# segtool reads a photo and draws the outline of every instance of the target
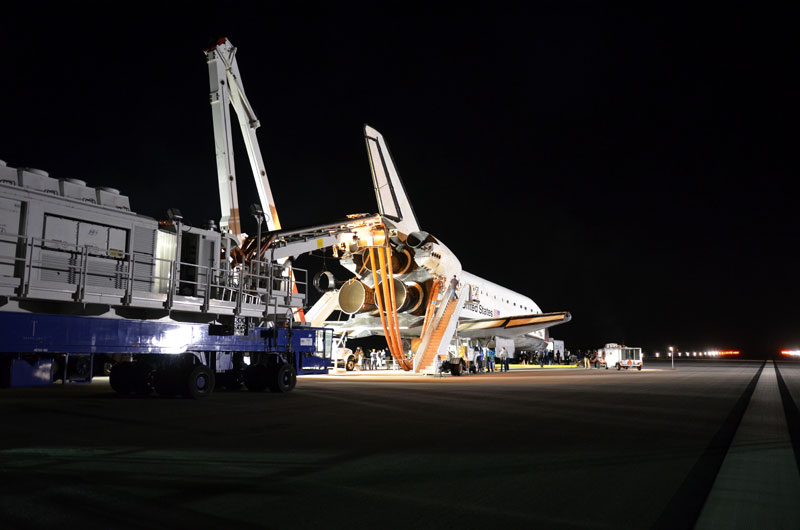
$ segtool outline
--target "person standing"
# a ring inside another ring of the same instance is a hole
[[[458,280],[455,274],[454,274],[451,280],[451,286],[453,291],[452,294],[452,300],[457,300],[458,294]]]
[[[504,347],[502,347],[500,357],[501,355],[501,359],[503,366],[503,371],[508,372],[509,372],[509,355],[507,349]]]
[[[487,353],[488,358],[487,371],[490,372],[494,372],[495,370],[495,351],[491,348],[490,347]]]
[[[481,348],[477,346],[475,348],[475,355],[474,355],[476,362],[477,372],[482,374],[483,370],[483,352]]]

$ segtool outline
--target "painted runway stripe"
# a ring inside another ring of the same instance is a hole
[[[783,404],[785,415],[795,457],[795,461],[798,469],[798,473],[800,473],[800,412],[781,374],[777,363],[775,363],[775,368],[779,390]]]
[[[703,453],[692,468],[652,528],[659,530],[663,529],[692,528],[699,517],[708,496],[749,403],[765,365],[766,360],[759,368],[719,429]]]
[[[800,475],[797,468],[786,419],[783,399],[779,390],[778,373],[774,370],[766,370],[759,380],[738,429],[696,524],[697,530],[748,528],[800,528]]]

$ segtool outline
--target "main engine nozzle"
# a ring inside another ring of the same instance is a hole
[[[391,268],[392,274],[405,274],[410,272],[417,267],[414,257],[414,251],[406,246],[401,247],[403,248],[393,250],[391,254]],[[361,254],[357,255],[357,260],[356,264],[359,268],[363,265],[366,269],[371,271],[375,269],[373,265],[369,250],[364,250]]]
[[[344,284],[339,290],[338,299],[339,306],[344,313],[353,314],[371,311],[376,309],[375,294],[373,289],[359,280],[353,279]]]
[[[398,313],[402,312],[417,313],[423,305],[425,294],[423,287],[419,283],[413,282],[403,282],[396,278],[393,278],[395,306]],[[383,282],[380,282],[378,288],[381,298],[381,302],[383,302]]]
[[[354,279],[343,285],[339,291],[338,300],[339,306],[344,313],[351,314],[369,312],[377,309],[377,303],[376,296],[380,296],[380,300],[385,310],[389,310],[383,295],[383,284],[379,282],[377,291],[360,281]],[[424,306],[425,292],[423,286],[415,282],[403,282],[399,279],[393,278],[395,307],[398,313],[404,312],[419,313]]]

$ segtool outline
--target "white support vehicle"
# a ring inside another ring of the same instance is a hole
[[[355,353],[352,349],[342,346],[343,347],[334,348],[332,357],[333,361],[333,366],[336,368],[343,368],[347,371],[354,371],[359,361]]]
[[[641,348],[629,347],[613,343],[607,343],[604,348],[598,352],[598,360],[601,367],[610,368],[608,367],[616,368],[617,370],[633,368],[641,371],[643,364],[641,352]]]

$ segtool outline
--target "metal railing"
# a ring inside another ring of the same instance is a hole
[[[451,285],[445,290],[434,316],[426,331],[426,336],[423,337],[421,342],[414,357],[414,373],[419,371],[425,354],[430,344],[432,337],[439,326],[449,304],[453,297],[454,289]],[[467,286],[463,283],[460,290],[457,294],[456,303],[460,303],[464,290]]]
[[[276,313],[282,308],[300,308],[305,304],[307,289],[307,271],[275,262],[251,263],[234,267],[217,267],[161,258],[147,253],[114,251],[10,233],[0,233],[0,294],[24,298],[72,301],[86,303],[99,302],[130,307],[151,307],[161,305],[168,310],[172,309],[254,316]]]

